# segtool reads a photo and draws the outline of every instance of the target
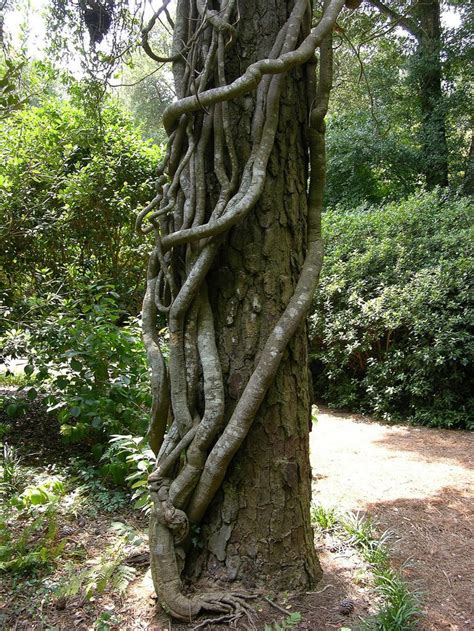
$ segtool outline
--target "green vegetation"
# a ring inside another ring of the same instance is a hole
[[[288,631],[291,629],[297,628],[302,619],[301,613],[297,612],[292,612],[284,619],[279,623],[275,622],[272,626],[265,624],[264,631]]]
[[[127,114],[113,100],[108,99],[97,108],[89,105],[89,86],[70,81],[67,97],[47,97],[37,106],[26,107],[10,116],[3,124],[0,133],[0,237],[5,245],[0,254],[0,297],[10,326],[41,317],[40,307],[47,315],[51,297],[72,296],[92,283],[111,284],[119,295],[120,308],[137,312],[143,290],[142,281],[147,244],[134,233],[134,214],[137,208],[150,199],[153,190],[152,175],[160,153],[157,147],[145,142]]]
[[[111,609],[138,574],[127,559],[145,546],[144,523],[152,507],[147,480],[157,461],[146,439],[152,399],[141,322],[147,260],[154,246],[151,269],[158,269],[148,317],[152,324],[152,350],[164,353],[159,383],[172,385],[171,407],[155,414],[168,430],[179,405],[191,424],[214,425],[213,433],[199,431],[179,452],[177,436],[169,440],[167,477],[159,480],[161,495],[183,514],[219,436],[244,387],[238,365],[257,363],[258,355],[239,356],[243,341],[264,328],[267,316],[257,297],[263,286],[269,300],[288,292],[304,257],[283,243],[267,248],[257,266],[253,230],[263,244],[278,221],[299,244],[305,243],[306,218],[294,190],[303,190],[308,173],[296,169],[287,191],[277,166],[307,150],[307,138],[317,130],[304,125],[304,107],[297,142],[279,135],[296,97],[289,89],[280,102],[275,85],[259,102],[262,107],[243,155],[233,135],[244,127],[231,107],[211,103],[176,120],[173,151],[165,152],[166,131],[158,121],[175,96],[170,73],[136,46],[144,23],[125,1],[99,3],[100,33],[81,23],[93,3],[52,2],[49,48],[34,53],[28,48],[26,26],[20,28],[17,46],[7,16],[25,9],[14,0],[6,0],[1,21],[0,109],[0,571],[7,580],[10,600],[28,599],[29,617],[50,629],[44,606],[59,611],[65,603],[104,604],[99,616],[89,613],[90,629],[120,628],[123,619]],[[472,306],[474,267],[472,256],[473,162],[470,50],[473,20],[466,3],[453,0],[443,3],[458,15],[460,26],[430,30],[441,4],[385,0],[340,13],[333,35],[335,73],[328,116],[317,128],[327,127],[327,162],[323,220],[326,256],[309,323],[315,396],[331,406],[371,414],[387,422],[408,422],[438,428],[474,430]],[[379,537],[371,521],[318,506],[312,516],[319,529],[358,549],[369,566],[384,606],[366,628],[390,631],[415,629],[418,616],[417,600],[391,566],[387,536]],[[206,22],[190,21],[183,94],[190,96],[230,81],[246,63],[240,58],[229,63],[245,22],[237,3],[227,3],[233,17],[229,24],[214,15],[215,1]],[[221,237],[206,228],[206,238],[160,250],[164,234],[200,224],[233,209],[238,187],[253,180],[239,201],[249,193],[260,219],[243,237],[230,232],[214,262],[208,261],[208,279],[181,303],[174,348],[178,361],[169,370],[167,316],[196,263]],[[250,276],[279,255],[293,269],[278,287],[266,273],[262,286]],[[159,56],[172,54],[170,34],[160,27],[149,33],[149,45]],[[265,625],[265,631],[296,629],[302,616],[281,612],[281,621]],[[254,167],[253,156],[260,155],[258,125],[269,149],[267,173]],[[205,549],[206,528],[192,522],[189,548]],[[221,296],[231,305],[237,295],[242,304],[215,315],[205,301]],[[290,389],[297,400],[301,380],[283,378],[288,388],[274,404],[283,410]],[[149,235],[135,233],[135,216],[148,205]],[[263,203],[255,191],[273,178],[279,184]],[[329,69],[328,55],[319,50],[317,69]],[[231,285],[242,271],[246,297]],[[27,361],[20,372],[7,369],[10,359]],[[66,67],[66,50],[80,60],[80,67]],[[252,505],[238,487],[234,504]],[[298,81],[305,104],[309,81]],[[266,137],[281,112],[283,124]],[[221,275],[218,260],[222,253],[228,267]],[[293,482],[291,465],[280,478]],[[167,388],[155,388],[167,405]],[[166,23],[166,6],[155,23]],[[168,160],[157,178],[159,163],[167,154]],[[207,494],[215,485],[202,482]],[[36,425],[43,434],[32,439]],[[262,442],[255,459],[267,449]],[[311,175],[320,173],[313,160]]]
[[[362,206],[353,210],[333,209],[325,213],[326,259],[311,321],[313,369],[317,396],[333,405],[376,415],[387,420],[406,420],[431,426],[473,428],[474,401],[470,385],[474,348],[471,334],[474,267],[472,257],[472,204],[469,199],[436,192],[416,194],[403,201],[382,207]]]
[[[0,457],[0,575],[12,594],[27,595],[34,609],[41,600],[42,606],[60,610],[76,600],[90,602],[112,593],[120,596],[136,576],[136,568],[125,561],[136,550],[143,550],[147,538],[141,529],[116,519],[109,524],[102,518],[124,510],[129,500],[123,493],[119,499],[116,490],[105,486],[97,477],[97,473],[83,460],[73,459],[66,465],[51,464],[46,468],[32,465],[5,442]],[[121,621],[112,612],[102,611],[96,624],[110,620]],[[94,541],[100,533],[99,545]]]
[[[49,304],[49,313],[33,320],[26,328],[9,330],[3,338],[5,351],[13,356],[26,355],[30,362],[24,367],[24,375],[10,374],[5,381],[21,383],[16,396],[6,395],[0,403],[0,408],[13,418],[26,412],[29,402],[39,399],[47,405],[46,412],[56,418],[65,444],[74,443],[89,447],[102,476],[118,484],[124,483],[127,475],[135,486],[140,481],[135,474],[145,475],[142,463],[151,461],[151,450],[146,448],[145,438],[150,399],[145,355],[136,319],[130,317],[128,325],[120,327],[115,324],[121,313],[117,306],[118,295],[108,285],[92,285],[86,289],[87,295],[76,295],[73,300],[55,295],[44,296],[45,304]],[[128,443],[124,446],[111,437],[129,431]],[[129,452],[132,444],[139,452],[138,460]]]
[[[365,561],[369,564],[375,587],[382,600],[382,606],[376,616],[368,620],[361,627],[368,630],[376,629],[380,631],[410,631],[416,629],[420,611],[416,595],[411,593],[400,574],[393,570],[390,563],[390,551],[387,543],[390,538],[390,534],[386,532],[379,536],[375,525],[368,517],[364,517],[359,514],[341,514],[335,509],[318,505],[312,508],[312,521],[321,532],[329,532],[346,545],[356,548],[360,553]]]

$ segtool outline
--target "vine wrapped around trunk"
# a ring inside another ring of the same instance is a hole
[[[178,0],[172,55],[177,100],[164,113],[163,120],[169,139],[165,158],[159,168],[156,198],[138,215],[137,228],[143,235],[153,231],[155,240],[148,267],[147,289],[143,304],[143,334],[152,374],[153,402],[149,432],[150,444],[157,457],[155,469],[149,480],[153,506],[150,530],[151,564],[154,584],[160,602],[173,617],[188,621],[204,611],[218,612],[227,620],[247,609],[245,593],[220,592],[186,595],[180,578],[190,541],[190,529],[199,525],[223,481],[231,461],[243,443],[279,367],[286,348],[307,314],[318,280],[323,253],[320,225],[325,166],[324,145],[324,123],[332,77],[331,33],[345,0],[328,0],[317,24],[311,30],[311,2],[296,0],[267,57],[249,65],[241,75],[228,83],[226,66],[240,20],[237,0]],[[286,73],[310,61],[319,47],[319,80],[313,87],[308,127],[311,175],[307,194],[307,252],[293,293],[258,355],[252,373],[232,411],[226,409],[223,374],[217,346],[213,314],[208,295],[208,274],[230,230],[250,214],[261,197],[279,120],[280,102]],[[243,168],[238,161],[229,111],[232,100],[255,92],[251,149]],[[167,316],[169,335],[169,363],[165,364],[160,347],[158,312]],[[163,6],[143,31],[144,49],[157,61],[161,61],[148,44],[148,34]],[[211,160],[213,178],[208,177]]]

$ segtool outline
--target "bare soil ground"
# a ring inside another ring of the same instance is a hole
[[[419,627],[424,631],[474,629],[474,616],[472,611],[474,574],[473,503],[474,473],[472,463],[474,436],[470,433],[383,425],[362,417],[321,409],[311,435],[311,452],[314,471],[314,502],[340,510],[368,512],[379,523],[380,533],[389,528],[394,534],[392,547],[395,563],[414,590],[420,591],[425,615]],[[66,561],[61,559],[53,574],[44,578],[44,588],[27,580],[20,587],[14,579],[6,578],[0,588],[0,629],[67,631],[75,629],[97,631],[113,630],[190,631],[194,625],[171,623],[157,605],[146,563],[137,567],[137,576],[122,598],[108,590],[91,601],[77,596],[60,604],[53,598],[46,598],[48,580],[62,581]],[[376,611],[379,605],[368,566],[353,549],[336,546],[329,535],[317,537],[316,543],[325,576],[315,591],[297,599],[289,595],[265,594],[273,603],[261,598],[257,604],[257,615],[252,624],[239,622],[236,626],[212,625],[207,629],[248,629],[263,631],[265,624],[282,623],[287,612],[300,612],[303,620],[294,628],[304,631],[338,631],[343,627],[355,629],[360,621]],[[110,522],[116,519],[146,530],[146,520],[139,513],[123,510],[114,513],[97,511],[94,515],[68,519],[67,564],[77,563],[77,571],[103,552],[110,542]],[[37,467],[47,467],[65,456],[56,425],[35,405],[29,415],[15,421],[11,437],[27,437],[26,445],[18,445],[23,456]],[[353,614],[343,615],[339,608],[343,598],[351,598],[355,605]],[[113,615],[108,623],[98,624],[105,611]],[[79,549],[86,552],[73,561]]]
[[[380,529],[392,531],[395,538],[392,544],[395,562],[412,588],[420,592],[424,615],[420,628],[424,631],[457,631],[474,629],[474,461],[474,435],[468,432],[398,426],[383,425],[361,416],[339,413],[321,407],[316,425],[311,434],[311,454],[315,481],[313,499],[324,506],[336,506],[341,510],[368,511],[380,525]]]

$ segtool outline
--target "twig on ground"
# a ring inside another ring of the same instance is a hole
[[[307,595],[320,594],[324,592],[326,590],[330,588],[334,588],[334,585],[330,584],[328,584],[320,590],[316,591],[310,591],[306,592]]]
[[[264,601],[265,600],[271,605],[278,610],[286,615],[288,615],[289,611],[285,609],[278,605],[272,601],[267,597],[264,597]]]

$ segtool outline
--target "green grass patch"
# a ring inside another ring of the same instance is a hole
[[[411,631],[417,628],[420,615],[419,601],[418,596],[410,591],[400,574],[390,567],[390,549],[388,543],[391,533],[385,532],[379,536],[375,525],[371,519],[358,513],[339,514],[336,509],[317,505],[312,508],[312,523],[323,532],[329,532],[359,551],[362,557],[370,566],[375,588],[382,599],[383,605],[377,615],[363,623],[362,629],[382,631]]]
[[[16,387],[27,386],[31,381],[31,377],[23,372],[23,370],[13,372],[9,370],[4,371],[0,371],[0,387]]]

